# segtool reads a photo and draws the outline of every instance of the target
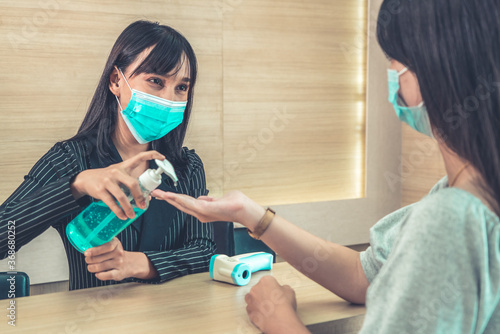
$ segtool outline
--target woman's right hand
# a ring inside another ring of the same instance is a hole
[[[80,172],[74,179],[71,185],[71,190],[75,199],[79,199],[85,195],[101,200],[122,220],[135,217],[135,213],[125,194],[120,188],[121,184],[129,189],[135,201],[140,208],[144,208],[146,204],[144,199],[137,179],[131,176],[132,172],[144,162],[153,159],[165,160],[164,156],[156,151],[147,151],[139,154],[118,164],[111,165],[105,168],[94,169],[90,169]],[[120,206],[115,202],[119,202]]]
[[[251,321],[264,333],[310,333],[306,328],[299,318],[296,312],[297,308],[295,293],[291,287],[287,285],[281,286],[273,276],[268,275],[261,278],[259,282],[253,286],[249,293],[244,297],[247,304],[247,312]]]

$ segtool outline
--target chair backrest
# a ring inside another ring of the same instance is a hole
[[[233,223],[229,222],[217,221],[219,222],[212,222],[214,230],[214,238],[216,245],[216,254],[224,254],[230,256],[235,255],[235,247],[233,231],[234,230]]]
[[[223,254],[231,256],[248,253],[259,252],[261,251],[269,253],[273,255],[273,262],[276,262],[276,253],[264,243],[249,236],[246,228],[235,228],[232,222],[218,222],[212,222],[214,230],[214,237],[216,245],[216,254]]]
[[[30,284],[29,277],[26,273],[22,272],[0,272],[0,299],[10,299],[19,297],[30,296]]]
[[[236,255],[248,253],[259,252],[265,252],[269,253],[273,255],[273,262],[276,262],[276,253],[263,242],[259,240],[253,239],[248,233],[246,228],[235,228],[233,232],[234,238],[234,254]]]

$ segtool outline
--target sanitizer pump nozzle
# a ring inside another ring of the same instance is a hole
[[[161,183],[161,174],[164,173],[172,179],[174,183],[174,186],[177,186],[178,179],[175,172],[174,168],[168,160],[155,160],[158,167],[156,170],[152,169],[146,170],[139,178],[139,182],[142,187],[150,192],[157,188]]]
[[[142,209],[137,206],[134,199],[127,188],[122,188],[129,200],[135,213],[135,217],[124,220],[119,219],[109,208],[104,202],[100,201],[92,203],[68,224],[66,228],[66,233],[69,240],[76,249],[83,253],[86,249],[102,245],[110,240],[117,235],[146,211],[149,205],[149,194],[160,185],[162,180],[161,174],[164,173],[171,178],[176,186],[178,181],[174,168],[168,160],[154,160],[159,168],[146,170],[138,179],[139,184],[143,195],[146,201],[146,208]]]

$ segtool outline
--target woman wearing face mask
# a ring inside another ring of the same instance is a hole
[[[164,199],[205,222],[221,220],[236,221],[244,225],[290,263],[300,268],[303,260],[313,258],[318,261],[318,270],[305,273],[320,284],[349,301],[368,305],[362,333],[500,333],[500,130],[500,3],[496,0],[434,0],[400,1],[384,0],[378,24],[378,41],[390,60],[389,79],[389,98],[399,118],[415,129],[436,139],[442,154],[447,173],[421,201],[390,214],[371,228],[371,245],[365,252],[359,253],[315,237],[260,206],[239,192],[232,192],[220,199],[201,197],[196,200],[187,196],[155,191],[152,195]],[[280,286],[272,276],[265,276],[246,297],[250,319],[265,333],[300,333],[308,331],[296,315],[294,293],[288,286]]]
[[[145,204],[136,178],[149,168],[157,168],[152,159],[168,159],[175,168],[179,181],[175,189],[172,181],[164,175],[159,189],[178,192],[196,197],[207,194],[203,165],[196,152],[182,147],[193,102],[193,89],[196,81],[197,67],[196,57],[188,41],[173,28],[146,21],[137,21],[126,28],[115,42],[87,113],[77,134],[73,138],[57,144],[35,164],[21,185],[0,207],[0,253],[4,259],[7,255],[7,221],[16,221],[16,248],[22,246],[52,226],[60,233],[66,250],[70,271],[69,290],[113,284],[120,281],[133,281],[157,283],[191,273],[206,271],[215,247],[212,228],[163,201],[152,200],[147,211],[107,244],[89,249],[83,255],[71,245],[65,233],[65,226],[94,200],[103,200],[120,219],[133,218],[135,214],[120,186],[127,186],[139,207],[144,208]]]

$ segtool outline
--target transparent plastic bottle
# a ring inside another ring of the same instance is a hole
[[[83,253],[87,249],[98,246],[108,242],[122,231],[146,211],[149,205],[149,194],[161,184],[161,174],[164,173],[170,177],[176,186],[178,180],[173,167],[167,160],[155,160],[159,169],[149,169],[142,174],[138,179],[142,194],[146,201],[146,208],[142,209],[137,206],[128,188],[122,187],[122,189],[127,196],[135,213],[135,217],[124,220],[119,219],[109,208],[104,202],[100,201],[92,203],[68,224],[66,228],[66,235],[73,246],[79,251]]]

